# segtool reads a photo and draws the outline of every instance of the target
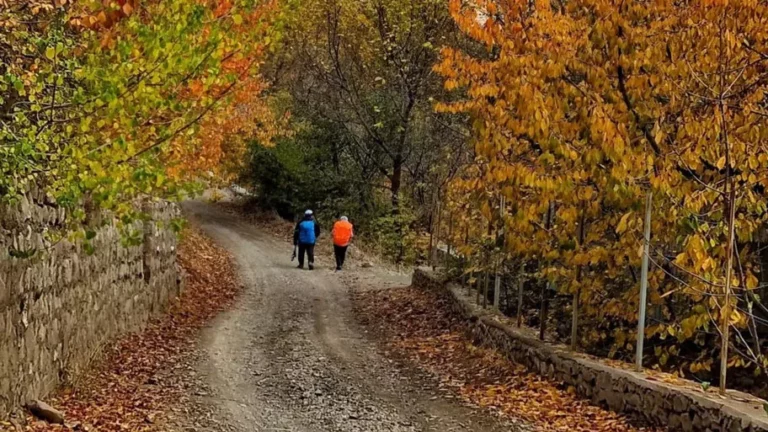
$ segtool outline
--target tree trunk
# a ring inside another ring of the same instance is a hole
[[[432,267],[434,271],[438,265],[439,260],[440,248],[439,244],[441,239],[441,225],[442,221],[441,218],[442,212],[440,200],[440,195],[438,191],[436,225],[435,242],[433,252],[433,256]]]
[[[541,302],[542,303],[540,313],[540,326],[539,339],[544,341],[546,331],[548,315],[549,303],[549,297],[550,283],[548,280],[543,286],[541,294],[542,297]]]
[[[403,165],[402,156],[397,155],[393,162],[393,168],[390,180],[391,184],[392,202],[392,214],[397,217],[400,213],[400,197],[399,197],[402,181],[402,173]]]
[[[517,312],[517,316],[516,314],[517,322],[517,326],[519,329],[522,325],[522,319],[523,319],[522,315],[523,293],[524,285],[525,281],[522,269],[521,271],[518,283],[518,289]]]
[[[397,251],[396,263],[400,263],[403,261],[405,253],[403,239],[403,229],[402,222],[399,217],[400,215],[400,197],[399,197],[401,185],[403,163],[402,158],[399,154],[393,161],[393,168],[392,175],[390,179],[392,196],[392,214],[395,219],[395,227],[397,238]]]
[[[445,267],[447,268],[449,264],[453,262],[451,259],[452,248],[453,236],[453,213],[449,212],[448,232],[447,235],[447,250]]]
[[[725,290],[725,294],[724,303],[721,310],[721,325],[720,380],[719,391],[721,395],[725,395],[727,386],[726,384],[729,340],[729,332],[730,328],[729,323],[731,314],[730,301],[733,260],[734,232],[735,218],[736,198],[735,191],[731,182],[728,198],[728,233],[726,249]],[[726,165],[726,169],[730,171],[730,165]],[[726,184],[730,183],[730,179]]]
[[[548,316],[550,283],[548,279],[542,289],[541,296],[540,325],[539,339],[544,340],[546,329]],[[550,230],[553,224],[554,212],[554,204],[551,200],[548,207],[546,226],[546,230]]]
[[[576,291],[573,295],[572,304],[572,316],[571,339],[571,350],[575,351],[578,347],[578,331],[579,309],[579,299],[581,290],[581,286],[583,266],[578,266],[576,280],[579,285]],[[585,212],[582,204],[581,216],[580,218],[578,240],[578,251],[582,250],[585,238]]]

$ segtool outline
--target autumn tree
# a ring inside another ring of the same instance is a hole
[[[462,99],[442,105],[441,110],[469,114],[473,119],[475,149],[488,168],[474,173],[476,187],[495,189],[513,203],[507,216],[509,255],[539,262],[539,277],[557,281],[558,288],[584,303],[583,314],[593,324],[579,333],[590,350],[610,342],[612,355],[632,352],[637,309],[644,201],[649,191],[654,196],[649,297],[656,319],[645,334],[654,340],[653,356],[662,367],[675,367],[690,373],[707,373],[718,356],[726,363],[761,371],[765,366],[761,338],[762,304],[756,295],[760,260],[754,243],[764,226],[765,150],[760,143],[764,132],[765,36],[762,26],[766,11],[760,2],[621,2],[596,0],[569,2],[451,2],[453,16],[466,34],[485,45],[492,59],[459,49],[445,49],[438,70],[445,78],[446,89],[461,91]],[[551,205],[555,207],[555,222],[546,230],[541,223]],[[678,356],[681,350],[695,352],[693,360]],[[725,348],[731,346],[736,354],[727,357]],[[720,349],[716,340],[729,341]]]
[[[395,0],[382,0],[358,2],[327,0],[314,0],[300,4],[301,11],[290,25],[280,71],[291,76],[283,78],[284,86],[295,99],[296,115],[317,123],[324,122],[345,132],[345,147],[337,149],[366,170],[371,169],[386,180],[383,184],[391,191],[392,210],[397,214],[403,189],[414,190],[416,182],[425,180],[436,163],[447,165],[449,153],[455,156],[465,139],[459,127],[449,124],[433,112],[431,99],[441,90],[440,82],[431,69],[437,58],[437,47],[454,38],[455,27],[443,1],[414,2]]]
[[[31,184],[44,185],[47,193],[62,205],[76,206],[86,195],[99,207],[125,213],[131,212],[131,199],[141,195],[170,196],[182,191],[190,178],[178,172],[203,169],[189,158],[203,147],[209,170],[223,161],[221,145],[239,132],[256,136],[260,131],[227,127],[231,134],[215,134],[212,129],[229,121],[256,124],[259,117],[265,125],[271,124],[268,110],[256,107],[264,85],[259,83],[259,69],[272,32],[271,19],[277,6],[275,2],[166,0],[144,2],[129,0],[94,3],[62,1],[52,2],[16,1],[0,11],[0,54],[3,60],[0,141],[3,197],[11,201]]]

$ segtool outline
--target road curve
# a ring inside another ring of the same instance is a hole
[[[422,379],[395,366],[378,352],[375,341],[355,324],[348,296],[349,284],[361,279],[374,282],[383,288],[408,284],[408,277],[374,269],[352,269],[343,276],[332,272],[330,264],[321,257],[315,271],[297,270],[289,260],[290,245],[212,204],[190,201],[184,204],[185,214],[235,256],[244,290],[236,306],[219,317],[204,331],[194,373],[206,388],[195,401],[209,411],[209,425],[187,428],[191,430],[261,431],[388,431],[401,432],[432,431],[439,432],[462,431],[518,431],[517,426],[503,422],[494,416],[468,408],[421,383]]]

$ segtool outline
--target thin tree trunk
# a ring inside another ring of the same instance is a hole
[[[583,266],[580,265],[577,270],[576,283],[577,281],[577,289],[573,296],[572,303],[572,317],[571,340],[571,350],[575,351],[578,347],[578,331],[579,309],[579,303],[580,297]],[[585,237],[585,212],[582,205],[581,217],[580,219],[578,241],[578,250],[581,251]]]
[[[434,254],[433,258],[432,265],[433,270],[435,270],[438,264],[439,260],[440,248],[441,224],[442,221],[441,218],[442,213],[441,209],[440,194],[438,193],[437,211],[436,224],[436,232],[434,250]]]
[[[482,306],[484,309],[487,308],[488,293],[490,280],[490,272],[486,269],[485,276],[484,287],[483,291]]]
[[[496,245],[500,248],[499,255],[494,262],[495,266],[494,293],[493,305],[498,310],[500,307],[501,283],[500,272],[503,262],[503,243],[502,238],[504,226],[505,202],[505,198],[502,194],[500,198],[499,215],[499,222],[496,227]]]
[[[494,308],[499,309],[500,307],[500,303],[501,285],[500,268],[502,263],[500,256],[495,262],[495,269],[494,274],[495,272],[494,283],[494,297],[493,304]]]
[[[482,288],[483,281],[481,280],[483,276],[482,274],[477,278],[476,285],[476,304],[479,305],[481,304],[481,297],[480,299]]]
[[[448,267],[453,260],[451,254],[452,250],[453,234],[453,213],[449,212],[448,232],[447,235],[447,247],[446,262],[445,266]]]
[[[392,211],[393,215],[398,216],[400,213],[400,201],[399,196],[401,187],[402,177],[402,173],[403,163],[400,156],[396,156],[393,162],[393,172],[391,178],[390,178],[392,198]]]
[[[393,164],[393,170],[391,178],[390,178],[392,198],[392,214],[395,219],[395,226],[397,237],[397,251],[396,263],[400,263],[403,261],[405,254],[403,239],[403,229],[402,222],[400,218],[401,211],[400,206],[400,193],[402,177],[402,171],[403,165],[402,156],[398,154],[394,159]]]
[[[543,286],[541,294],[540,324],[539,339],[544,340],[546,329],[548,316],[550,283],[548,279],[547,281]],[[551,229],[554,209],[554,203],[550,201],[547,214],[546,228],[548,231]]]
[[[524,278],[524,274],[521,270],[520,277],[518,283],[518,288],[517,311],[517,326],[519,329],[522,325],[522,320],[523,292],[525,280]]]
[[[434,254],[434,240],[435,222],[435,218],[434,205],[430,213],[429,222],[429,245],[427,255],[427,265],[432,266],[432,261]]]
[[[726,391],[727,368],[728,358],[730,319],[730,303],[733,251],[734,236],[735,214],[736,203],[735,202],[735,192],[732,183],[728,199],[729,203],[728,230],[727,248],[726,251],[727,257],[726,261],[725,288],[725,293],[724,304],[722,308],[721,327],[721,351],[720,355],[721,359],[720,372],[720,393],[725,395]],[[726,170],[730,172],[730,165],[726,164]]]
[[[721,395],[725,395],[727,387],[727,378],[730,320],[731,313],[730,304],[731,286],[732,280],[734,239],[736,202],[735,186],[732,175],[731,157],[724,98],[726,91],[726,75],[723,57],[726,52],[726,47],[724,23],[727,17],[724,10],[720,23],[719,46],[719,78],[720,82],[718,104],[721,123],[720,141],[723,145],[725,161],[725,191],[724,196],[727,200],[728,219],[727,224],[728,232],[726,250],[725,287],[725,295],[724,302],[721,312],[721,328],[720,377],[719,390]]]
[[[540,326],[539,339],[543,341],[546,333],[548,314],[549,304],[549,300],[548,296],[550,288],[550,282],[548,281],[543,285],[542,296],[542,304],[540,314]]]
[[[468,255],[463,256],[464,266],[464,272],[466,272],[466,268],[467,266],[471,266],[471,262]],[[468,245],[469,237],[469,226],[468,223],[465,229],[465,234],[464,245],[466,246]],[[471,293],[471,287],[469,283],[471,279],[472,273],[473,272],[470,272],[466,275],[467,277],[468,293],[468,297]]]

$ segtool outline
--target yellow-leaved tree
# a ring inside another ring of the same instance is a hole
[[[575,299],[567,310],[582,314],[582,325],[574,318],[572,340],[599,354],[607,343],[612,347],[606,354],[631,357],[638,313],[644,204],[649,192],[653,199],[648,295],[652,320],[646,331],[655,364],[685,373],[709,373],[719,356],[728,364],[760,371],[767,365],[761,343],[767,311],[760,299],[760,237],[765,221],[768,153],[763,143],[766,134],[768,58],[767,6],[757,1],[637,2],[582,0],[565,2],[473,1],[452,0],[451,10],[461,29],[485,49],[477,51],[447,47],[436,70],[444,77],[446,87],[462,96],[437,108],[443,111],[471,115],[474,147],[481,169],[468,170],[452,187],[459,191],[474,188],[492,191],[491,201],[505,195],[506,257],[532,264],[538,276]],[[488,196],[456,193],[482,207],[488,205]],[[465,213],[464,226],[476,223],[474,215]],[[542,290],[542,307],[546,308],[547,292]]]

